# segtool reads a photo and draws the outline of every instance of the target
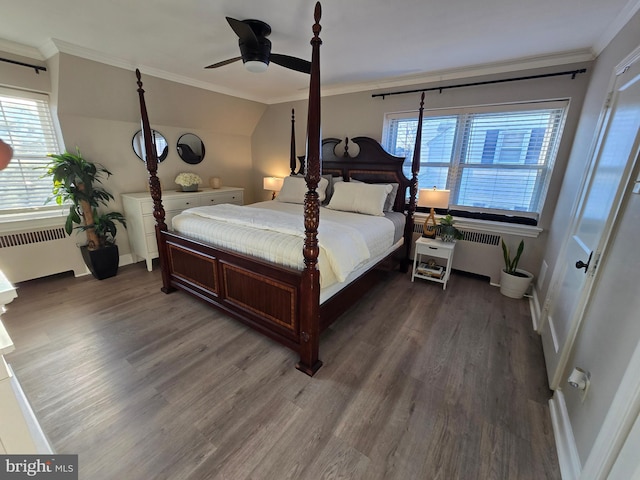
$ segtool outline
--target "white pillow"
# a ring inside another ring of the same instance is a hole
[[[349,182],[339,182],[334,185],[334,191],[330,202],[327,208],[337,210],[380,216],[384,216],[383,209],[388,195],[393,188],[388,184],[372,184]]]
[[[304,204],[305,195],[308,190],[305,178],[304,176],[289,176],[284,178],[282,187],[275,199],[281,202]],[[321,178],[316,191],[318,192],[320,202],[324,201],[328,184],[327,178]]]
[[[395,203],[396,198],[399,186],[398,182],[389,184],[391,185],[392,189],[388,195],[384,206],[383,209],[384,212],[388,212],[393,211],[393,207]]]
[[[393,209],[399,187],[399,183],[392,183],[388,185],[392,186],[392,190],[388,193],[387,198],[385,204],[383,208],[383,212],[389,212],[393,211]],[[359,180],[354,179],[350,179],[350,182],[357,183],[366,183]]]

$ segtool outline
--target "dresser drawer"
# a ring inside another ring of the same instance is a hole
[[[183,198],[168,198],[165,200],[163,200],[163,204],[165,211],[175,211],[173,210],[181,211],[185,209],[194,207],[199,205],[198,201],[198,197],[191,196]]]
[[[194,207],[199,205],[198,197],[189,196],[182,198],[178,197],[168,198],[162,200],[163,206],[165,212],[172,211],[181,211],[188,208]],[[141,206],[142,214],[145,215],[153,215],[153,202],[144,201]]]
[[[147,250],[149,254],[153,255],[157,255],[158,253],[157,239],[156,238],[155,233],[146,236],[146,240]]]
[[[140,203],[140,207],[143,215],[149,214],[153,214],[153,209],[154,211],[153,205],[153,201],[151,200],[145,200]]]
[[[199,196],[199,201],[201,206],[222,204],[227,203],[242,205],[243,201],[243,196],[241,192],[231,192],[217,193],[213,192],[211,193]]]
[[[153,215],[147,215],[143,217],[143,225],[144,231],[146,234],[150,233],[155,232],[155,227],[156,221]]]

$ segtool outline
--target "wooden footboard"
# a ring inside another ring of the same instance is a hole
[[[167,281],[163,289],[167,293],[179,289],[207,303],[300,354],[301,358],[297,368],[312,375],[322,363],[307,365],[304,361],[304,351],[310,342],[313,346],[312,358],[318,358],[318,341],[312,342],[304,332],[302,272],[223,249],[167,231],[160,231],[159,236],[159,247],[166,252],[165,272]],[[320,305],[317,335],[321,333],[364,295],[379,281],[381,270],[377,268],[384,260]]]
[[[212,305],[293,350],[299,351],[300,341],[300,288],[302,277],[301,272],[225,250],[169,232],[163,231],[160,236],[166,250],[168,281],[164,291],[180,289]]]

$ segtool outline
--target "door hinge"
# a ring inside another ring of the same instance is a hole
[[[595,253],[595,255],[593,261],[593,265],[591,269],[589,270],[589,274],[590,276],[594,276],[595,274],[595,272],[599,265],[599,260],[601,256],[601,253]]]
[[[610,91],[607,95],[604,108],[606,109],[610,108],[613,95],[614,91]]]

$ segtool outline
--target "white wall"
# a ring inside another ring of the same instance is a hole
[[[593,380],[584,402],[574,389],[563,388],[569,417],[580,459],[583,465],[587,460],[633,353],[640,340],[640,299],[637,288],[640,283],[640,254],[637,246],[640,235],[640,196],[631,194],[629,189],[608,249],[599,266],[599,278],[594,288],[563,378],[567,378],[571,369],[578,366],[591,372]],[[577,199],[580,182],[587,164],[598,118],[605,101],[608,87],[614,67],[640,44],[640,12],[636,14],[607,47],[597,59],[588,91],[561,193],[551,227],[547,247],[544,258],[553,270],[570,221],[572,210]]]

